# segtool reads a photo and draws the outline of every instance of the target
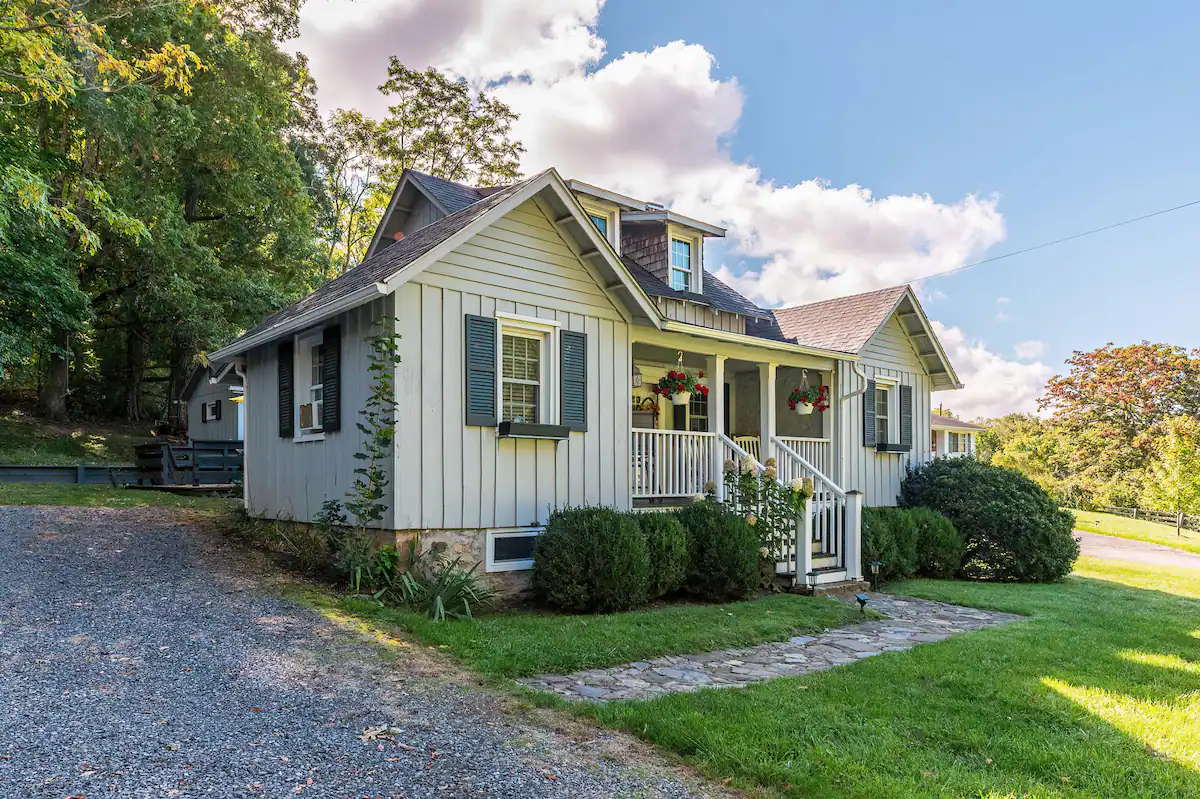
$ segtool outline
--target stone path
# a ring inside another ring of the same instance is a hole
[[[1015,615],[901,596],[872,594],[868,606],[890,617],[885,620],[874,620],[812,636],[799,636],[783,642],[766,643],[753,647],[679,656],[667,656],[611,668],[584,671],[564,676],[540,675],[518,681],[530,689],[554,692],[569,700],[601,702],[631,699],[648,699],[668,693],[693,691],[705,688],[735,687],[780,677],[800,675],[847,664],[888,651],[904,651],[922,643],[940,642],[954,634],[1006,624],[1023,618]]]

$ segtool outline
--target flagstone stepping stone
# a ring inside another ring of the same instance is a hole
[[[785,676],[794,676],[851,664],[888,652],[905,651],[919,645],[944,641],[952,635],[1015,622],[1020,616],[907,597],[873,593],[869,606],[889,616],[888,621],[873,621],[812,636],[795,636],[786,641],[765,643],[757,646],[678,656],[665,656],[606,669],[591,669],[568,675],[539,675],[518,681],[532,690],[553,692],[569,700],[597,702],[650,699],[668,693],[735,687]]]

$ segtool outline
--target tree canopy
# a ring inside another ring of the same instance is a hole
[[[0,375],[7,385],[40,386],[42,408],[52,417],[76,414],[152,419],[179,415],[179,391],[201,353],[220,345],[265,315],[360,262],[399,171],[410,165],[444,177],[488,184],[514,179],[521,148],[509,135],[515,115],[501,103],[433,70],[413,71],[393,58],[383,90],[393,105],[382,122],[348,109],[321,120],[306,59],[285,46],[298,32],[299,0],[0,0]]]

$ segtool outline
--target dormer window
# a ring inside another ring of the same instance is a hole
[[[672,237],[670,244],[670,286],[677,291],[692,292],[694,270],[692,257],[692,242]]]
[[[609,235],[608,230],[608,219],[607,217],[590,214],[589,217],[600,233],[607,239]]]

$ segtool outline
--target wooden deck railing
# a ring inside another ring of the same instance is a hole
[[[706,483],[713,479],[713,458],[714,434],[684,431],[635,429],[631,435],[633,498],[658,497],[691,497],[703,493]]]

